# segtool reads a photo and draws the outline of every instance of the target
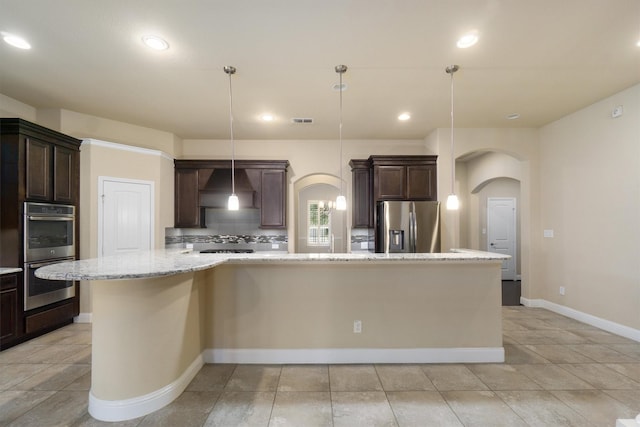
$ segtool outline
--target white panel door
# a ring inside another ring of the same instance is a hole
[[[509,260],[503,261],[502,270],[502,280],[516,280],[516,202],[515,198],[488,198],[487,205],[487,237],[488,251],[512,256]]]
[[[99,227],[99,256],[104,256],[153,249],[153,182],[128,180],[100,177],[99,180],[100,192]]]

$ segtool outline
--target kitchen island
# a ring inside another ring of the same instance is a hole
[[[37,270],[36,275],[48,279],[90,280],[93,306],[92,381],[89,404],[90,414],[99,420],[114,421],[135,418],[159,409],[180,395],[204,363],[404,363],[503,362],[501,314],[501,262],[508,257],[499,254],[464,250],[435,254],[260,254],[205,254],[176,250],[163,250],[57,264]]]

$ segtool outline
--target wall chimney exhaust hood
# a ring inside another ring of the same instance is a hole
[[[227,208],[229,189],[231,187],[232,173],[231,169],[217,168],[212,171],[211,175],[199,192],[200,207],[208,208]],[[259,208],[258,194],[256,190],[260,182],[252,183],[248,175],[246,170],[235,168],[235,193],[239,199],[241,208]]]

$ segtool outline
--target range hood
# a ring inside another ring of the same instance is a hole
[[[227,208],[228,199],[231,194],[232,186],[232,180],[231,169],[218,168],[213,170],[210,176],[206,182],[201,188],[199,194],[200,206],[206,208]],[[241,208],[259,208],[259,203],[256,188],[259,181],[253,184],[246,170],[235,168],[235,192],[239,199]]]

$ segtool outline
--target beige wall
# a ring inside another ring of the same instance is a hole
[[[81,146],[81,181],[80,190],[81,194],[80,237],[81,259],[94,258],[99,255],[98,240],[98,216],[100,197],[98,183],[100,177],[105,177],[136,180],[150,181],[154,183],[154,219],[155,229],[154,236],[155,248],[164,248],[164,228],[173,226],[173,188],[174,184],[173,169],[173,160],[157,150],[140,149],[120,144],[108,143],[98,140],[86,139]],[[91,287],[82,281],[81,286],[81,312],[91,312],[90,297]]]
[[[469,348],[502,347],[502,325],[500,305],[500,262],[460,262],[396,263],[352,262],[251,264],[246,262],[220,265],[207,271],[206,305],[207,310],[205,347],[216,349],[296,349],[348,348],[355,349]],[[362,334],[353,334],[353,320],[362,321]]]
[[[467,128],[469,129],[456,129],[454,146],[456,161],[456,177],[455,190],[460,200],[461,206],[459,211],[442,210],[442,250],[447,251],[452,248],[471,246],[474,241],[473,235],[478,231],[473,228],[473,223],[479,221],[479,206],[473,199],[472,193],[481,182],[506,176],[520,180],[520,268],[522,279],[522,295],[528,298],[540,298],[537,288],[537,272],[534,262],[534,251],[538,244],[539,216],[539,168],[538,164],[539,130],[530,128],[488,129]],[[438,129],[428,136],[427,140],[430,146],[437,146],[439,151],[438,166],[438,192],[440,200],[446,200],[446,196],[451,192],[451,170],[450,129]],[[483,163],[486,170],[479,171],[476,162]]]
[[[590,106],[542,128],[540,132],[540,188],[541,226],[536,232],[541,236],[543,229],[554,229],[554,237],[541,239],[539,252],[535,259],[540,274],[537,286],[539,290],[538,297],[640,330],[640,84],[636,86]],[[623,105],[624,115],[614,120],[611,116],[612,108]],[[567,292],[563,297],[559,295],[559,286],[564,286]]]

